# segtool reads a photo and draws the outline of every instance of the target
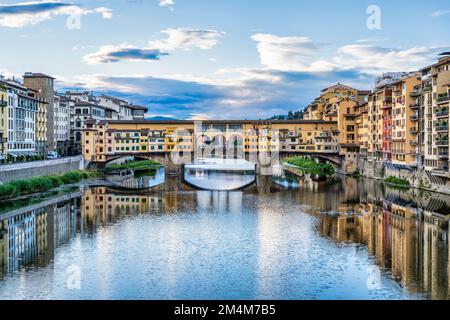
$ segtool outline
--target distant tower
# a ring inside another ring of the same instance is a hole
[[[47,151],[51,151],[55,150],[56,146],[54,144],[54,82],[54,78],[41,73],[35,73],[27,72],[23,77],[25,86],[32,89],[38,91],[37,96],[42,99],[43,99],[48,103],[47,108],[47,148],[46,146]]]

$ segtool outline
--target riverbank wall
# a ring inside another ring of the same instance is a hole
[[[418,168],[411,168],[399,167],[389,163],[385,163],[381,161],[369,161],[366,159],[358,159],[358,172],[364,177],[382,180],[391,176],[409,181],[412,187],[429,191],[450,194],[450,176],[436,174],[426,170]]]
[[[70,171],[83,170],[85,169],[83,156],[76,156],[72,157],[69,157],[51,160],[29,162],[4,165],[0,165],[0,184],[22,179],[26,179],[34,177],[55,174],[62,174]]]

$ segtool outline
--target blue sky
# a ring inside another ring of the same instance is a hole
[[[21,76],[26,71],[41,72],[56,76],[60,90],[77,87],[117,95],[149,107],[149,116],[159,115],[180,118],[237,118],[260,119],[302,108],[323,88],[339,81],[363,89],[370,89],[375,75],[390,71],[412,71],[434,62],[439,52],[450,51],[450,2],[441,0],[417,1],[363,1],[235,0],[163,0],[31,1],[26,2],[0,0],[0,38],[3,48],[0,58],[0,72],[5,75]],[[381,29],[367,28],[368,8],[371,4],[380,7]]]

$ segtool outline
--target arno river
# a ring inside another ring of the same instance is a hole
[[[450,212],[450,197],[411,190],[407,192],[392,190],[373,180],[338,178],[333,182],[319,184],[308,181],[293,183],[259,176],[256,183],[242,191],[196,191],[174,176],[152,191],[141,194],[109,187],[81,188],[28,203],[11,205],[0,212],[0,299],[448,299],[450,294],[448,231],[447,216]]]

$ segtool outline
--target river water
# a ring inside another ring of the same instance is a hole
[[[129,191],[130,182],[125,189],[106,187],[85,187],[49,197],[41,202],[34,202],[0,212],[0,299],[449,299],[449,273],[448,220],[450,197],[443,195],[390,189],[376,181],[338,177],[332,182],[318,183],[306,180],[296,181],[258,177],[255,183],[239,191],[199,191],[177,177],[168,177],[153,190]],[[206,185],[214,183],[214,173],[201,177],[203,187],[206,178],[211,179]],[[241,178],[247,184],[247,177],[233,177],[232,186]],[[222,189],[224,181],[221,175],[218,180]]]

